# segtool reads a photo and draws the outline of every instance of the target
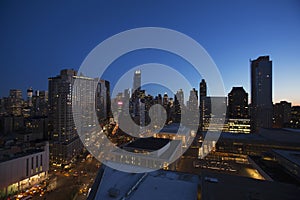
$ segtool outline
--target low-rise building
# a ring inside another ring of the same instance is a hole
[[[0,197],[4,197],[25,189],[44,180],[47,176],[49,168],[49,145],[46,141],[43,146],[32,149],[28,149],[20,152],[14,153],[11,151],[3,150],[0,157]]]

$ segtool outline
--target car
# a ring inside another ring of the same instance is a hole
[[[32,199],[32,196],[30,195],[27,196],[22,198],[21,200],[27,200]]]
[[[195,168],[196,168],[200,167],[200,164],[195,161],[194,160],[193,165]]]

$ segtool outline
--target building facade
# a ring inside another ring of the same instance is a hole
[[[281,103],[276,103],[274,106],[274,122],[273,127],[276,128],[281,128],[288,127],[291,120],[291,114],[292,108],[291,103],[284,101],[279,102]]]
[[[82,151],[83,146],[76,132],[75,125],[73,120],[72,109],[72,92],[73,88],[72,85],[74,81],[76,75],[76,71],[72,70],[62,70],[59,75],[55,77],[49,78],[49,120],[50,128],[49,126],[50,138],[50,158],[53,163],[69,163],[72,159]]]
[[[202,79],[202,81],[200,83],[200,90],[199,94],[200,98],[199,97],[200,101],[199,105],[200,115],[200,130],[203,131],[204,129],[204,124],[205,108],[205,99],[207,96],[207,85],[204,79]]]
[[[233,87],[231,91],[228,95],[228,118],[233,119],[247,119],[249,118],[248,99],[248,94],[244,89],[243,87]]]
[[[102,123],[105,123],[110,112],[110,106],[109,91],[109,82],[95,78],[91,78],[82,75],[78,77],[76,71],[67,69],[61,71],[60,75],[49,79],[49,120],[50,128],[49,126],[50,138],[50,158],[53,163],[58,164],[68,164],[78,155],[82,152],[83,148],[81,140],[85,140],[83,137],[79,138],[78,133],[83,133],[91,128],[95,127]],[[79,126],[75,127],[74,118],[74,115],[79,123],[80,122]]]
[[[9,94],[8,103],[7,107],[8,106],[7,110],[9,115],[17,116],[21,116],[22,114],[22,108],[23,104],[22,91],[18,89],[11,89]]]
[[[49,145],[46,141],[44,145],[38,149],[34,149],[28,150],[22,153],[23,154],[10,155],[10,159],[5,156],[3,157],[1,152],[0,163],[0,175],[1,179],[0,184],[0,198],[9,195],[19,192],[29,187],[39,183],[47,178],[49,167]]]
[[[272,98],[272,62],[268,56],[261,56],[255,60],[251,60],[251,126],[252,132],[257,132],[261,128],[271,128],[272,126],[273,107]]]

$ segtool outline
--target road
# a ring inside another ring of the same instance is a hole
[[[99,168],[100,164],[96,159],[92,158],[87,160],[83,159],[76,162],[72,167],[67,170],[63,170],[52,168],[49,174],[49,178],[48,183],[52,183],[55,187],[55,188],[48,187],[49,192],[48,190],[44,195],[40,196],[36,195],[32,197],[35,200],[53,199],[58,200],[83,200],[87,198],[87,194],[93,183]]]

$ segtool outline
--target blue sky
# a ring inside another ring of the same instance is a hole
[[[68,68],[78,69],[86,56],[94,47],[107,38],[122,31],[134,28],[150,26],[170,28],[181,32],[193,38],[205,48],[219,68],[227,94],[233,86],[243,86],[250,94],[250,74],[249,59],[255,59],[261,55],[270,55],[273,62],[273,101],[287,100],[300,105],[299,80],[300,68],[300,2],[296,0],[250,1],[213,0],[201,1],[117,1],[108,1],[58,1],[54,2],[46,1],[0,1],[0,64],[1,68],[0,79],[0,97],[7,96],[10,88],[18,88],[24,90],[31,86],[35,89],[45,90],[48,86],[48,77],[56,76],[61,69]],[[106,72],[105,77],[113,82],[118,76],[117,70],[121,65],[128,67],[149,62],[160,62],[174,66],[185,71],[186,67],[184,62],[173,56],[155,51],[148,53],[137,52],[119,59],[112,66],[116,69]],[[192,72],[186,71],[186,75],[190,77],[192,85],[198,89],[200,80]]]

